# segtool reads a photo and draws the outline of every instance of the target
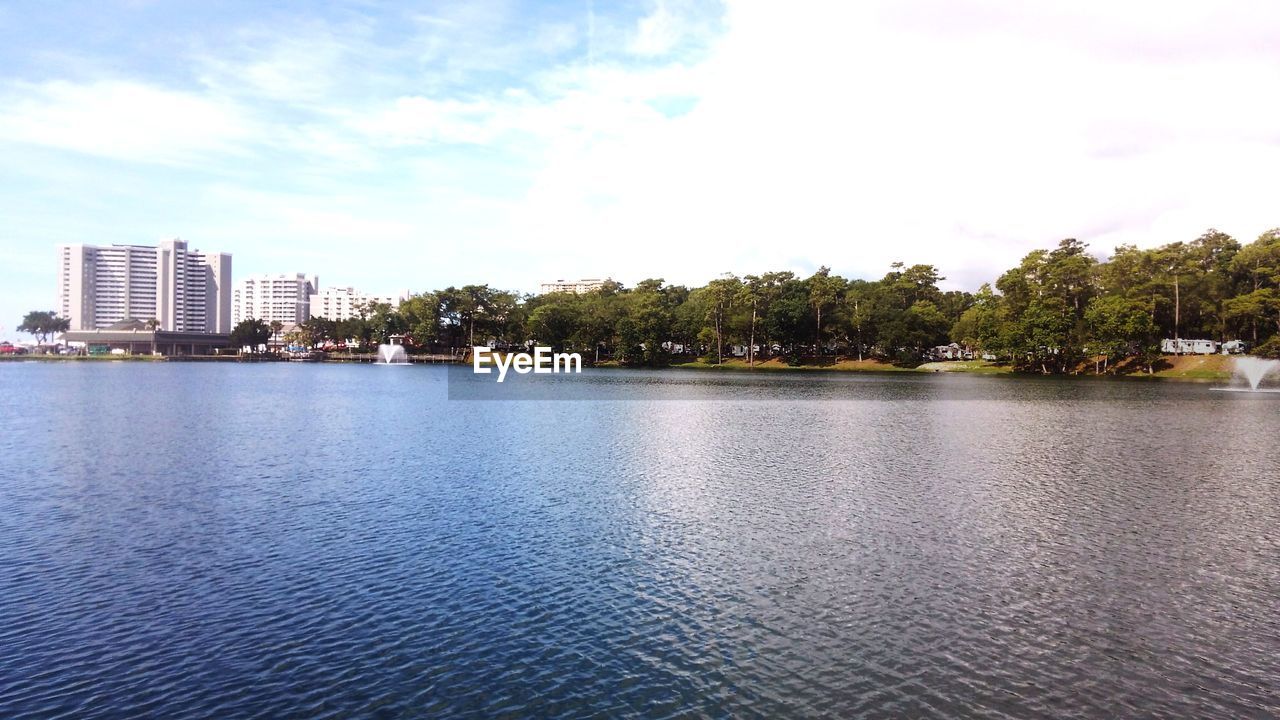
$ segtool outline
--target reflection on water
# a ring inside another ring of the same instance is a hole
[[[0,550],[0,717],[467,715],[576,716],[1105,716],[1244,717],[1279,713],[1278,559],[1280,405],[1274,396],[1214,393],[1199,385],[963,377],[590,372],[567,380],[592,402],[452,402],[444,368],[411,367],[395,373],[331,365],[17,364],[0,366],[0,392],[34,398],[3,419]]]

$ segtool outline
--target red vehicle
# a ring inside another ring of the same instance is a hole
[[[15,348],[10,342],[4,341],[6,342],[0,342],[0,354],[9,355],[18,354],[18,348]]]

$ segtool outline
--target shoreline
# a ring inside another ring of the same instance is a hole
[[[816,372],[890,374],[913,373],[948,373],[1025,378],[1062,377],[1119,380],[1197,382],[1226,382],[1234,377],[1233,356],[1208,355],[1198,356],[1166,356],[1158,361],[1155,373],[1123,363],[1109,372],[1095,374],[1091,363],[1084,365],[1075,373],[1055,375],[1015,371],[1010,366],[986,361],[935,361],[912,367],[900,366],[876,360],[858,360],[834,358],[818,363],[789,364],[777,358],[756,362],[753,368],[737,357],[720,364],[708,363],[698,359],[655,368],[634,368],[639,369],[666,369],[703,372],[809,373]],[[0,357],[0,363],[43,362],[207,362],[325,364],[377,364],[377,355],[361,355],[302,360],[273,357],[248,357],[224,355],[167,357],[143,355],[99,356],[22,355]],[[410,364],[470,365],[440,355],[409,355]],[[600,368],[633,369],[607,361],[594,366]]]

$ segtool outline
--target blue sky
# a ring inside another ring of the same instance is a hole
[[[548,279],[611,275],[629,284],[649,276],[697,284],[721,273],[789,269],[806,274],[823,263],[848,276],[877,277],[895,260],[936,263],[952,286],[973,289],[1030,250],[1075,235],[1103,254],[1122,241],[1146,245],[1193,238],[1212,225],[1246,240],[1280,223],[1276,202],[1280,105],[1280,12],[1263,3],[1080,2],[1054,7],[990,0],[879,2],[714,2],[216,3],[103,1],[98,3],[8,2],[0,8],[0,335],[11,337],[25,310],[53,307],[55,243],[148,243],[178,235],[199,248],[234,253],[234,273],[303,272],[379,294],[479,281],[525,291]]]

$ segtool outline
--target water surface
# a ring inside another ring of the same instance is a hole
[[[1280,448],[1280,396],[1212,392],[1204,385],[920,375],[768,374],[606,371],[559,379],[594,401],[449,402],[447,372],[439,367],[145,363],[6,363],[0,366],[0,397],[23,397],[0,420],[0,717],[781,717],[785,716],[1264,717],[1280,714]]]

